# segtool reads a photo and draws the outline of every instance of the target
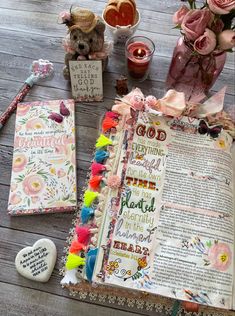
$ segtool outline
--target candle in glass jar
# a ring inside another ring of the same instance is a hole
[[[145,80],[148,74],[151,61],[154,50],[154,45],[151,40],[147,39],[148,38],[142,37],[137,36],[130,39],[127,44],[126,48],[127,68],[130,76],[135,79],[140,80]],[[150,41],[149,43],[147,42]]]

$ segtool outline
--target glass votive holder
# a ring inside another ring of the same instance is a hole
[[[155,48],[153,41],[146,37],[142,36],[134,36],[127,40],[125,47],[126,64],[128,75],[133,79],[137,81],[144,81],[147,77],[149,73],[151,63]]]

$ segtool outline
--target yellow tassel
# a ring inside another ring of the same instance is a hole
[[[104,147],[108,145],[112,145],[112,140],[111,140],[102,134],[101,134],[99,138],[97,139],[96,144],[96,148],[100,148]]]
[[[84,194],[84,204],[86,207],[90,207],[90,206],[94,200],[98,197],[99,193],[98,192],[94,192],[89,190],[86,190]]]
[[[79,266],[84,266],[85,264],[85,258],[83,258],[72,253],[69,253],[68,257],[67,258],[66,265],[65,265],[67,270],[71,270]]]

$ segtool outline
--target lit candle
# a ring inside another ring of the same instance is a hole
[[[126,45],[126,49],[127,67],[129,75],[133,78],[141,81],[145,80],[148,75],[152,58],[154,51],[155,47],[152,41],[145,37],[136,36],[129,39]]]

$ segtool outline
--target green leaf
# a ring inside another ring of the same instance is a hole
[[[205,262],[204,265],[205,266],[209,266],[211,264],[209,262]]]
[[[69,202],[73,204],[77,203],[76,202],[76,200],[74,199],[69,199]]]
[[[68,170],[68,175],[69,173],[74,171],[74,169],[73,165],[70,165],[69,169]]]
[[[16,178],[15,179],[18,183],[23,181],[25,177],[25,175],[20,175]]]
[[[68,200],[70,196],[68,194],[66,197],[65,195],[62,199],[62,201],[67,201]]]
[[[45,170],[40,169],[42,170],[40,170],[36,173],[42,176],[48,176],[49,174],[50,173],[43,171]]]
[[[171,29],[181,29],[181,25],[179,24],[176,25],[176,26]]]
[[[207,241],[206,244],[209,249],[212,245],[212,242],[211,241]]]

